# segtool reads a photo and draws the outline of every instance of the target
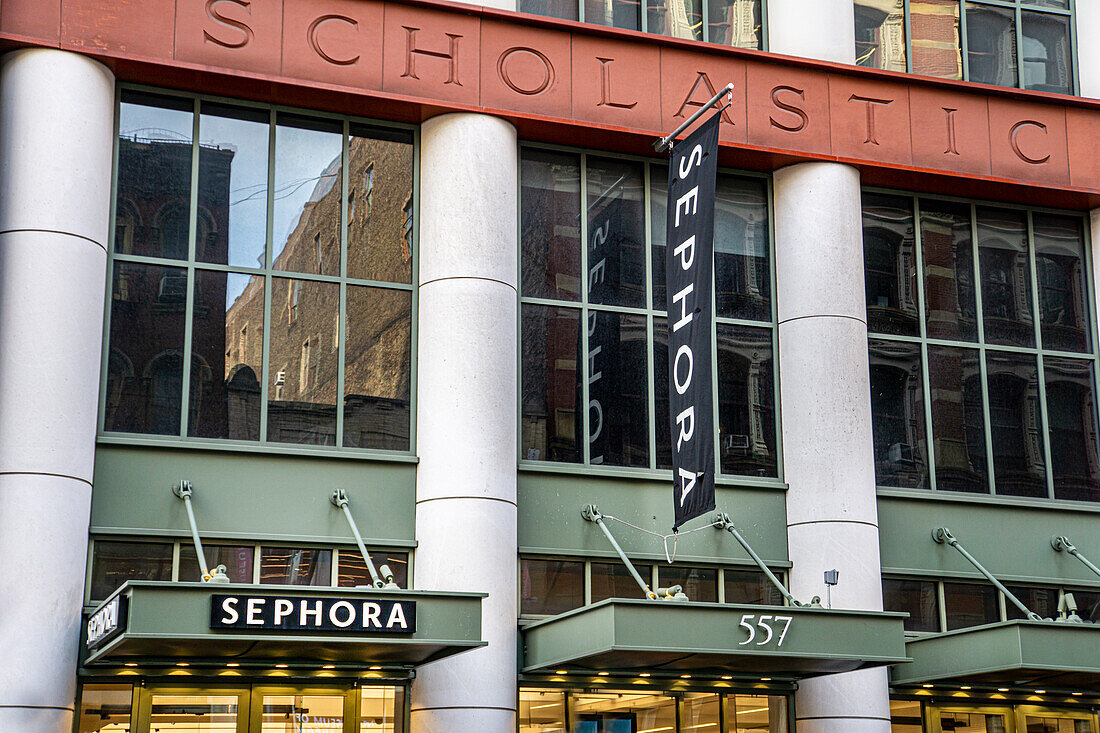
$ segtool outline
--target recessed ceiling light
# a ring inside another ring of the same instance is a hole
[[[382,668],[382,667],[378,665],[373,665],[369,667],[369,670],[375,671],[383,669]]]
[[[646,678],[651,676],[650,673],[640,673],[640,677]]]
[[[555,673],[555,674],[562,675],[567,674],[567,670],[557,670]]]
[[[124,666],[129,667],[134,667],[138,666],[137,663],[129,662],[125,663],[124,662]]]
[[[762,683],[763,682],[767,682],[772,680],[772,678],[768,677],[765,677],[761,678]]]
[[[275,668],[283,669],[288,667],[288,665],[284,663],[280,663],[278,664],[274,664]]]
[[[1009,688],[998,688],[998,692],[1009,692]]]
[[[731,680],[732,678],[733,677],[729,675],[725,675],[720,678],[723,680]]]
[[[609,672],[603,671],[597,673],[598,676],[608,676],[609,674]]]
[[[323,665],[322,669],[327,669],[325,670],[334,669],[336,665],[330,664],[326,664],[328,665]]]
[[[934,685],[930,683],[926,683],[922,685],[925,688],[932,688],[933,686]]]
[[[1034,691],[1038,694],[1045,694],[1047,690],[1043,689],[1038,689]]]
[[[972,689],[971,686],[961,686],[960,689],[963,690],[968,690]]]
[[[178,667],[188,667],[190,663],[184,662],[179,662],[175,665]]]
[[[227,663],[226,667],[238,667],[240,666],[239,663],[231,662],[232,663]]]
[[[689,674],[683,674],[679,677],[681,677],[681,679],[689,679],[693,676]]]

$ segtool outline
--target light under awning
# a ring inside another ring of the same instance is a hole
[[[481,604],[485,594],[348,588],[129,581],[91,613],[81,641],[84,667],[117,665],[132,662],[151,664],[185,660],[191,664],[237,662],[324,662],[396,666],[415,666],[486,644],[481,638]]]
[[[763,674],[778,679],[796,679],[906,662],[903,624],[906,613],[830,610],[815,608],[612,599],[532,624],[523,629],[524,673],[554,670],[639,672],[659,671],[755,676]]]
[[[908,641],[905,649],[914,662],[891,669],[891,683],[898,686],[934,683],[966,685],[978,684],[1011,687],[1047,687],[1100,691],[1100,625],[1021,620],[1012,620],[937,634]]]

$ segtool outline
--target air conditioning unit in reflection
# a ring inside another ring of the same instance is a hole
[[[184,302],[186,299],[187,275],[166,275],[160,279],[158,294],[158,300],[162,302]]]
[[[887,455],[888,462],[895,465],[905,465],[910,466],[914,464],[914,453],[912,445],[903,443],[896,443],[890,446]]]
[[[722,446],[725,451],[748,451],[750,447],[750,436],[743,434],[731,434],[722,437]]]

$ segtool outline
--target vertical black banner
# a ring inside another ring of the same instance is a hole
[[[716,113],[687,138],[674,146],[669,169],[666,239],[667,304],[669,335],[669,378],[670,424],[673,461],[675,528],[715,508],[714,479],[715,472],[711,332],[714,206],[720,113]]]
[[[618,370],[620,345],[619,321],[617,315],[591,309],[585,326],[588,330],[589,430],[588,436],[590,463],[596,465],[605,464],[614,448],[610,440],[610,429],[614,416],[608,414],[608,408],[616,402],[620,391]],[[622,243],[623,189],[619,180],[604,194],[604,198],[589,212],[588,233],[588,271],[589,301],[599,303],[615,303],[620,280],[618,250]]]

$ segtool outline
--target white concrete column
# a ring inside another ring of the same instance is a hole
[[[112,160],[114,78],[108,69],[84,56],[56,50],[37,49],[11,52],[0,60],[0,558],[0,660],[0,731],[71,732],[77,655],[87,548],[100,367]]]
[[[1100,2],[1077,1],[1075,8],[1075,16],[1078,58],[1077,63],[1080,93],[1081,97],[1100,98],[1100,44],[1095,43],[1095,39],[1100,38]]]
[[[789,485],[787,511],[791,590],[798,599],[824,594],[823,571],[837,568],[840,582],[832,591],[832,607],[882,611],[878,531],[870,400],[859,171],[843,164],[814,162],[789,166],[774,173],[774,195],[781,401],[785,479]],[[890,733],[886,671],[872,670],[803,681],[795,697],[798,733]]]
[[[482,633],[489,646],[421,667],[412,686],[412,733],[515,733],[517,672],[517,374],[518,152],[516,131],[508,122],[486,115],[458,113],[435,117],[422,125],[417,396],[417,479],[415,588],[488,592],[482,610]]]
[[[777,53],[848,64],[855,64],[854,0],[766,0],[768,7],[768,29],[769,51]]]

